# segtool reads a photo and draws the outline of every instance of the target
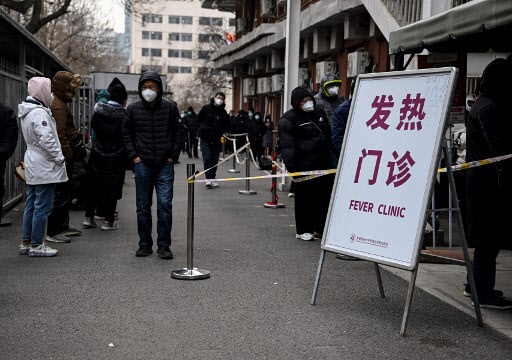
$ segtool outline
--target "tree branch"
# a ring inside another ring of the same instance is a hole
[[[53,13],[41,19],[41,15],[43,8],[43,0],[34,0],[35,2],[32,17],[29,23],[26,27],[27,30],[33,34],[35,33],[45,25],[50,22],[65,14],[66,14],[72,0],[65,0],[61,7]]]

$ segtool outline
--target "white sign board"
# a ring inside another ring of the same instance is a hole
[[[323,249],[410,270],[416,266],[418,252],[425,226],[427,206],[429,202],[447,115],[454,89],[457,71],[454,67],[423,70],[370,74],[362,75],[358,77],[346,131],[322,246]]]

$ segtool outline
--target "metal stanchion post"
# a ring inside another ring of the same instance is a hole
[[[225,139],[222,143],[222,157],[218,160],[224,160],[225,158],[225,141],[226,141]]]
[[[270,208],[274,209],[279,208],[284,208],[285,206],[286,205],[278,202],[277,189],[277,182],[276,178],[272,178],[272,190],[271,188],[272,195],[272,199],[270,202],[266,202],[263,206],[266,208]],[[277,171],[277,167],[274,163],[272,166],[272,175],[275,175]]]
[[[251,162],[250,153],[250,147],[245,148],[246,158],[246,177],[249,178],[250,176],[250,166]],[[254,190],[250,190],[250,181],[248,178],[246,181],[246,188],[245,190],[241,190],[240,189],[239,194],[248,195],[253,195],[258,193]]]
[[[209,271],[193,267],[194,234],[194,183],[188,183],[188,202],[187,225],[187,267],[172,272],[171,277],[176,279],[193,280],[205,279],[210,277]],[[191,177],[195,174],[195,164],[187,164],[187,179]]]
[[[233,158],[233,165],[232,169],[228,170],[229,173],[240,173],[240,170],[237,170],[236,167],[236,155],[234,155]],[[234,152],[236,153],[236,147],[235,145]],[[235,139],[235,143],[236,145],[236,137]]]

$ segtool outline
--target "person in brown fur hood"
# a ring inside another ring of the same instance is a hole
[[[56,186],[54,198],[54,207],[48,219],[47,236],[46,240],[50,242],[70,242],[69,235],[80,235],[82,231],[69,227],[69,209],[71,205],[71,184],[73,164],[73,160],[77,160],[73,150],[75,144],[79,143],[81,139],[80,133],[75,126],[72,112],[68,105],[76,95],[77,90],[81,83],[81,79],[79,74],[73,74],[67,71],[59,71],[55,75],[52,81],[52,91],[54,98],[50,106],[53,118],[55,119],[57,127],[57,131],[63,154],[66,160],[66,168],[69,180]]]

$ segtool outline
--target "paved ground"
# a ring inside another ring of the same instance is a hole
[[[201,187],[196,192],[196,264],[211,271],[212,279],[195,282],[178,281],[170,278],[170,271],[186,265],[186,196],[185,165],[178,165],[175,187],[173,246],[176,258],[165,262],[154,255],[148,258],[135,258],[137,240],[135,219],[133,179],[127,178],[124,198],[120,204],[120,230],[113,232],[89,230],[71,243],[58,246],[61,252],[56,258],[46,259],[18,256],[16,252],[20,236],[21,218],[12,211],[9,216],[15,223],[13,227],[0,230],[0,359],[325,359],[464,359],[511,359],[512,342],[494,331],[477,327],[471,317],[420,289],[415,294],[407,338],[400,338],[399,331],[407,286],[404,280],[388,272],[382,272],[387,299],[380,299],[372,265],[364,262],[341,262],[331,254],[327,257],[317,307],[309,304],[313,281],[319,255],[319,242],[304,242],[294,239],[293,199],[283,198],[288,208],[279,210],[264,209],[260,206],[269,199],[267,182],[253,183],[259,195],[243,196],[237,193],[245,184],[237,182],[224,183],[221,188],[208,191]],[[73,225],[78,225],[84,214],[73,213]],[[227,175],[227,164],[218,174]]]

